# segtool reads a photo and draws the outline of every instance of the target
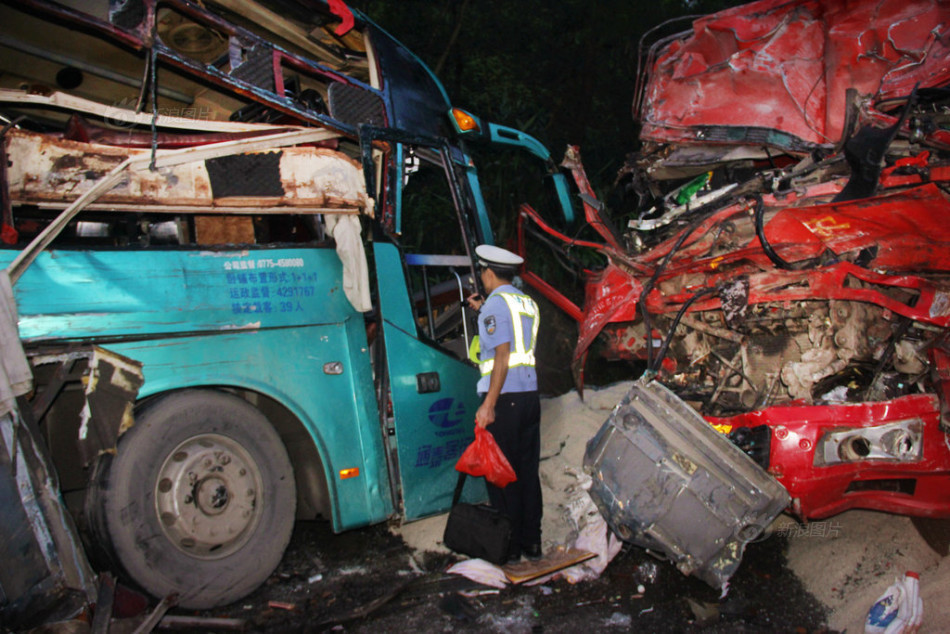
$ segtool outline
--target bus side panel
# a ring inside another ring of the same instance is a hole
[[[140,396],[197,386],[231,386],[254,390],[270,396],[293,412],[312,438],[322,458],[333,506],[333,526],[336,531],[385,520],[393,511],[363,317],[353,309],[342,292],[342,266],[334,250],[315,248],[269,248],[223,251],[142,249],[130,250],[57,250],[42,253],[15,286],[21,338],[34,343],[58,345],[67,340],[98,344],[143,363],[145,379]],[[323,364],[341,362],[342,374],[326,374]],[[11,261],[17,252],[0,249],[0,266]],[[359,475],[341,481],[340,470],[359,467]]]
[[[281,248],[219,251],[174,249],[86,250],[56,250],[42,253],[14,287],[20,318],[20,335],[23,340],[157,335],[199,331],[217,331],[339,322],[356,314],[342,292],[342,267],[334,249]],[[16,255],[15,250],[0,250],[0,264],[6,266]]]
[[[364,335],[362,344],[350,340],[346,323],[319,326],[202,336],[108,345],[109,349],[142,362],[145,382],[139,396],[144,397],[181,388],[201,386],[231,386],[249,389],[270,396],[290,409],[308,430],[323,460],[333,511],[333,527],[336,532],[388,519],[392,512],[386,465],[372,385],[359,379],[370,362]],[[342,363],[342,374],[327,374],[323,366],[330,363]],[[359,468],[359,476],[340,479],[340,470]]]
[[[374,245],[392,398],[400,476],[405,518],[409,521],[449,509],[458,474],[454,469],[455,462],[474,437],[474,418],[479,402],[476,390],[478,372],[476,368],[420,340],[416,335],[403,269],[398,250],[392,245],[378,242]],[[432,391],[431,380],[437,374],[439,389]],[[465,488],[480,486],[477,480]]]

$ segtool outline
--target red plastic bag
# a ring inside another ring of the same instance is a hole
[[[475,425],[475,439],[463,453],[457,462],[455,468],[458,471],[474,476],[484,476],[486,480],[496,486],[503,488],[517,479],[514,471],[509,462],[497,444],[492,434],[486,429]]]

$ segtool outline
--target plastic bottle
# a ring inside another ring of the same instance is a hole
[[[908,571],[902,579],[896,579],[894,584],[889,587],[873,605],[868,613],[865,624],[865,634],[911,634],[917,631],[922,620],[923,612],[922,601],[919,596],[919,576],[916,572]]]

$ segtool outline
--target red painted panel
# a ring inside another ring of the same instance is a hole
[[[806,143],[829,146],[841,140],[846,110],[846,90],[850,87],[878,102],[908,94],[919,80],[922,87],[941,85],[950,79],[950,66],[945,62],[950,54],[950,5],[939,0],[883,0],[856,2],[849,0],[765,0],[697,19],[688,38],[671,43],[657,59],[642,107],[642,139],[663,142],[705,142],[697,133],[697,126],[755,126],[783,131]]]

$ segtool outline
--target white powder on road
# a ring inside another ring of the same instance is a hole
[[[864,617],[874,601],[907,569],[920,572],[920,595],[923,599],[924,617],[920,632],[943,632],[950,623],[950,603],[947,599],[947,590],[950,586],[950,558],[941,558],[921,538],[908,517],[868,511],[850,511],[802,526],[785,514],[778,518],[771,528],[789,535],[788,564],[813,595],[830,609],[828,624],[833,631],[863,632]],[[594,435],[632,384],[625,382],[599,389],[586,388],[583,402],[575,390],[554,398],[542,399],[542,442],[540,471],[544,501],[542,536],[546,548],[569,542],[574,531],[570,510],[587,502],[587,493],[578,486],[587,441]],[[421,551],[446,551],[441,543],[446,514],[406,524],[393,530],[411,546]]]
[[[578,476],[582,474],[582,462],[587,442],[608,418],[613,408],[630,388],[630,381],[599,389],[586,387],[583,402],[575,390],[553,398],[543,398],[541,402],[541,454],[540,473],[543,501],[542,539],[545,549],[568,542],[574,529],[569,518],[571,503],[585,502],[588,498],[586,492],[578,487]],[[421,551],[447,552],[441,542],[447,516],[444,514],[405,524],[394,529],[410,546]]]

